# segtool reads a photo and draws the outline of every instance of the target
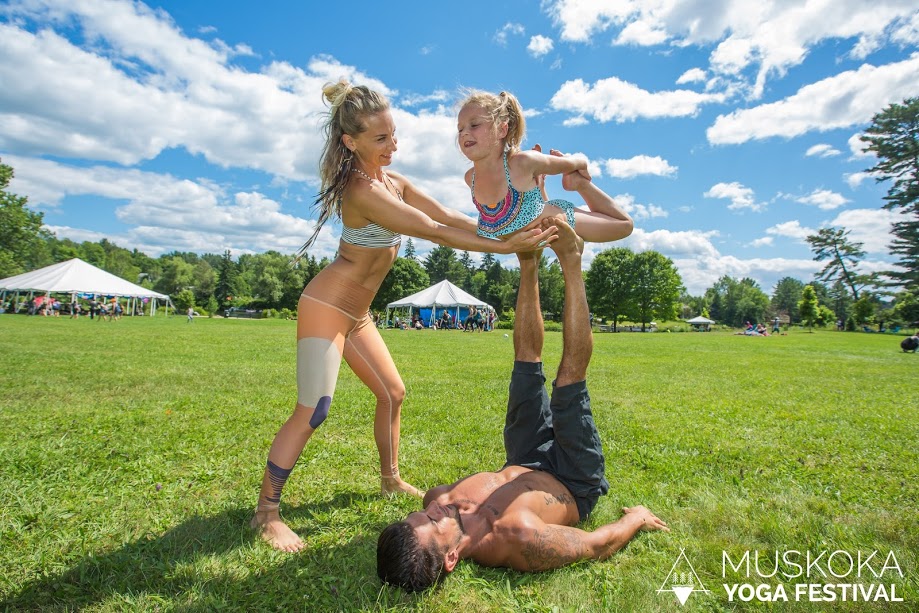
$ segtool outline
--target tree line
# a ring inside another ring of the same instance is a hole
[[[892,227],[891,253],[899,257],[896,268],[878,273],[862,273],[863,245],[851,240],[847,228],[825,227],[807,238],[816,261],[826,263],[810,282],[783,277],[768,296],[754,279],[724,276],[700,296],[688,295],[672,260],[655,251],[636,252],[620,247],[599,252],[584,275],[591,311],[614,327],[626,321],[645,326],[655,321],[703,315],[732,327],[779,317],[786,322],[821,326],[834,320],[846,322],[848,329],[882,320],[906,324],[919,319],[919,98],[912,98],[879,112],[861,138],[878,160],[867,172],[880,182],[893,182],[882,206],[903,215]],[[174,251],[155,258],[106,240],[77,242],[55,236],[43,227],[43,215],[27,208],[27,198],[7,191],[14,170],[0,161],[0,279],[77,257],[122,278],[171,296],[181,310],[191,306],[213,313],[231,307],[295,311],[302,289],[330,260],[307,255],[292,267],[289,255],[273,251],[257,254],[243,254],[234,260],[229,250],[219,254]],[[381,312],[387,304],[445,279],[496,308],[499,315],[512,310],[519,281],[519,270],[505,267],[491,254],[485,254],[477,264],[468,253],[437,245],[423,260],[417,256],[412,238],[408,239],[370,307]],[[539,269],[540,302],[549,319],[563,310],[564,280],[558,263],[543,256]]]

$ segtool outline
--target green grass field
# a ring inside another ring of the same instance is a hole
[[[892,551],[904,577],[890,569],[875,583],[894,584],[903,603],[776,603],[771,610],[917,610],[919,597],[919,419],[913,386],[919,355],[899,353],[900,336],[826,332],[759,338],[719,334],[597,334],[588,382],[606,454],[610,492],[600,502],[587,527],[616,520],[623,505],[645,504],[671,525],[672,533],[643,533],[614,558],[535,575],[485,568],[464,561],[439,589],[419,596],[381,587],[375,573],[375,543],[380,529],[418,507],[417,501],[379,497],[378,462],[372,436],[373,397],[344,366],[330,416],[306,449],[286,488],[281,512],[309,546],[298,556],[274,552],[247,528],[271,439],[292,410],[295,397],[294,322],[165,318],[105,322],[0,315],[0,609],[406,611],[702,611],[764,609],[762,603],[729,602],[722,583],[777,583],[722,574],[723,550],[736,560],[748,549],[770,559],[777,551],[877,553],[875,571]],[[401,474],[419,487],[429,487],[504,463],[501,434],[513,345],[503,333],[385,331],[385,338],[408,386],[402,425]],[[658,593],[682,549],[709,593],[694,593],[682,608],[671,592]],[[548,332],[544,357],[550,374],[559,359],[562,335]],[[863,577],[793,579],[785,583],[872,582]]]

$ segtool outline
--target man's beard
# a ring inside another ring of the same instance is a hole
[[[466,533],[461,515],[457,506],[451,504],[449,505],[445,505],[445,508],[450,509],[450,516],[455,519],[458,525],[460,531],[462,535],[465,535]]]

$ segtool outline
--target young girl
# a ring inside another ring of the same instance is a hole
[[[568,223],[584,241],[605,242],[621,239],[631,234],[633,227],[632,219],[606,194],[591,182],[586,160],[563,156],[554,150],[550,156],[537,151],[523,151],[519,148],[525,133],[525,122],[521,106],[513,95],[503,91],[497,95],[485,92],[474,92],[463,102],[458,117],[458,143],[462,152],[474,165],[464,177],[471,190],[473,201],[479,213],[477,234],[484,237],[505,240],[535,220],[564,214]],[[590,210],[577,209],[571,202],[564,200],[544,201],[538,183],[539,175],[563,175],[562,184],[565,190],[579,192]]]

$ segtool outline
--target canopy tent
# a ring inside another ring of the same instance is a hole
[[[709,330],[709,326],[715,323],[714,321],[709,319],[702,316],[697,316],[697,317],[687,320],[686,319],[686,323],[691,324],[695,328],[701,329],[707,331]]]
[[[30,301],[34,293],[48,295],[55,293],[70,294],[73,299],[78,294],[102,295],[107,297],[147,298],[152,300],[151,313],[155,315],[157,300],[162,300],[170,304],[169,296],[135,284],[100,269],[78,258],[75,258],[36,270],[0,280],[0,290],[4,301],[8,293],[15,292],[17,303],[20,292],[29,292]],[[132,307],[129,312],[134,312]]]
[[[396,301],[387,304],[386,321],[389,322],[390,309],[409,308],[409,318],[413,310],[417,310],[420,317],[426,326],[430,327],[436,318],[437,309],[448,309],[453,318],[454,323],[459,321],[467,315],[471,306],[493,310],[493,307],[469,294],[447,280],[444,280],[421,291]]]

